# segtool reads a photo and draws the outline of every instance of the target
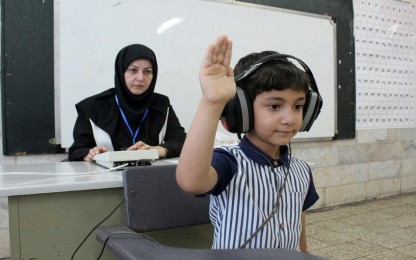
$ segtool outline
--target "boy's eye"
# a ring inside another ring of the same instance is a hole
[[[274,104],[273,105],[269,105],[269,108],[273,110],[276,110],[280,108],[280,105]]]
[[[299,105],[295,105],[295,110],[303,110],[304,105],[302,104],[297,104]]]

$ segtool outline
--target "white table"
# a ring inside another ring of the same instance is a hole
[[[122,171],[108,171],[103,167],[94,163],[84,162],[60,162],[49,164],[36,164],[6,165],[0,166],[0,197],[8,197],[11,250],[11,259],[70,259],[74,251],[91,229],[108,215],[122,199],[123,195]],[[93,233],[76,254],[74,259],[95,259],[101,249]],[[125,224],[124,203],[110,218],[105,221],[103,225]],[[101,259],[110,259],[110,255],[106,255]]]

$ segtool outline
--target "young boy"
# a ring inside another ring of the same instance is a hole
[[[184,191],[201,195],[209,194],[211,199],[210,208],[210,217],[214,227],[213,249],[247,248],[287,248],[306,252],[305,211],[318,200],[309,166],[304,162],[291,156],[288,144],[302,126],[303,108],[309,88],[309,79],[305,72],[301,70],[284,58],[265,63],[250,75],[238,82],[238,87],[246,90],[252,101],[254,120],[253,126],[236,146],[216,148],[212,153],[218,122],[228,101],[234,97],[236,93],[234,74],[239,75],[258,60],[276,52],[255,53],[240,59],[233,72],[230,66],[232,43],[226,36],[220,36],[209,46],[200,70],[200,82],[203,96],[200,101],[181,154],[176,174],[178,184]]]

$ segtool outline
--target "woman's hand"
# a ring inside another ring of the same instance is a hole
[[[143,150],[156,149],[158,152],[159,158],[166,158],[167,154],[167,149],[161,146],[151,146],[141,141],[138,141],[138,142],[131,146],[127,149],[128,151],[137,150]]]
[[[141,141],[139,141],[134,144],[135,145],[130,146],[127,150],[129,151],[136,150],[147,150],[152,149],[150,148],[152,147],[147,144]]]
[[[96,146],[98,147],[91,148],[86,156],[84,156],[83,160],[86,161],[93,161],[93,157],[98,154],[102,153],[107,152],[107,147],[103,146]]]

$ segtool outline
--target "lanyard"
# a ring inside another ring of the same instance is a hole
[[[123,119],[127,126],[132,136],[133,146],[135,143],[135,141],[137,137],[140,130],[140,128],[148,113],[148,108],[146,108],[146,110],[138,127],[135,133],[133,135],[133,132],[123,111],[119,104],[118,98],[116,94],[115,96],[115,99],[118,106]]]

